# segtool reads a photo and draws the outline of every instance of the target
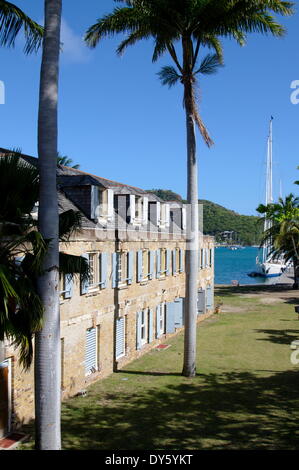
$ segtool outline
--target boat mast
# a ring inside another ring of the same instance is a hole
[[[272,174],[273,156],[272,152],[273,142],[273,118],[271,115],[269,133],[267,149],[267,154],[266,177],[266,206],[273,203],[273,191]],[[269,254],[271,243],[267,242],[263,248],[263,262],[265,262]],[[264,227],[264,231],[271,229],[272,224],[269,219],[265,219]]]

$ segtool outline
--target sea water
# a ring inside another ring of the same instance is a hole
[[[277,282],[279,278],[250,277],[248,274],[256,270],[256,258],[259,253],[259,248],[255,247],[244,247],[233,250],[226,247],[215,247],[215,284],[231,284],[233,281],[237,281],[241,284],[271,284]]]

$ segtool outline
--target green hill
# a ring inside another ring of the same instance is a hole
[[[221,242],[226,240],[230,240],[230,234],[226,234],[222,232],[232,232],[231,237],[233,243],[239,243],[245,245],[255,245],[260,243],[262,233],[263,229],[258,216],[253,216],[241,215],[231,210],[224,208],[224,207],[207,200],[199,200],[199,204],[203,204],[203,219],[204,233],[215,236],[217,242]]]
[[[263,231],[262,226],[259,222],[259,217],[253,216],[241,215],[222,206],[206,200],[199,200],[199,204],[203,204],[203,228],[204,234],[215,236],[216,242],[221,242],[236,243],[246,245],[256,245],[260,243],[262,231]],[[182,202],[181,196],[169,190],[158,189],[154,189],[149,191],[151,191],[162,199],[167,201],[172,200],[176,200]]]

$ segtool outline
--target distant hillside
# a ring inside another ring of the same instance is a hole
[[[178,194],[172,191],[173,190],[155,189],[150,189],[152,190],[147,190],[147,192],[153,193],[157,196],[166,201],[178,201],[182,202],[182,197]]]
[[[224,232],[233,231],[232,238],[233,243],[237,242],[246,245],[255,245],[260,243],[262,231],[263,231],[262,226],[259,222],[259,217],[253,216],[241,215],[231,210],[224,208],[224,207],[207,200],[199,200],[199,203],[203,204],[203,215],[204,233],[207,234],[214,235],[217,241],[224,241],[226,238]]]
[[[262,227],[257,216],[251,216],[241,215],[224,207],[207,200],[199,200],[199,204],[203,204],[203,226],[204,234],[214,235],[218,242],[229,241],[246,245],[256,245],[260,243],[262,231]],[[162,199],[167,201],[172,200],[176,200],[181,202],[185,202],[180,195],[175,193],[170,190],[154,189],[149,191],[152,192]],[[224,232],[234,232],[232,233],[226,233]]]

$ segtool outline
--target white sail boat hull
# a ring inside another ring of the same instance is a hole
[[[256,270],[257,274],[263,277],[277,277],[281,275],[284,271],[286,269],[286,265],[282,263],[266,262],[265,263],[261,263],[257,264],[257,268]]]

